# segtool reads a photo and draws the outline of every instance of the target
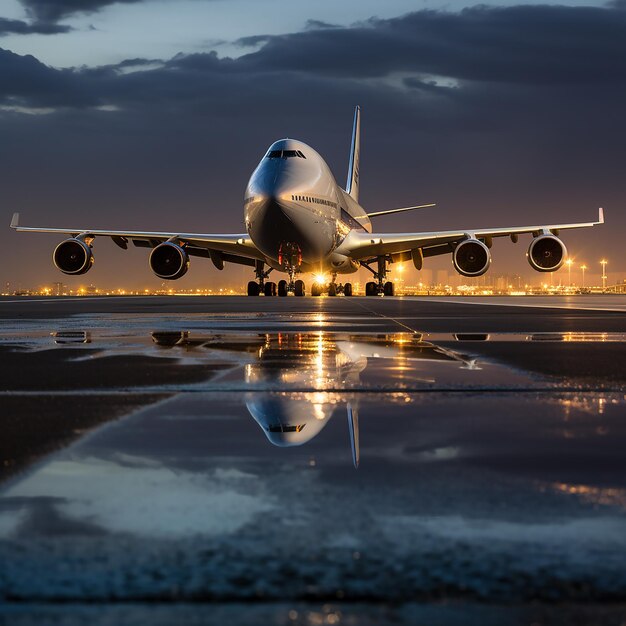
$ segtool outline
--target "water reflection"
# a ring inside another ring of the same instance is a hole
[[[245,383],[252,388],[267,387],[286,390],[267,394],[249,391],[245,395],[245,403],[249,412],[272,444],[281,447],[300,446],[310,441],[319,434],[339,407],[344,408],[347,419],[353,463],[357,468],[359,461],[359,440],[358,399],[346,401],[343,389],[357,389],[360,383],[360,375],[372,359],[392,359],[396,370],[407,371],[417,361],[434,361],[456,363],[463,369],[480,370],[474,359],[424,340],[421,334],[402,333],[379,335],[340,335],[324,333],[280,333],[264,334],[253,337],[224,336],[196,337],[185,331],[175,332],[152,332],[152,341],[162,348],[205,349],[233,352],[241,351],[255,354],[256,358],[245,365]],[[422,378],[422,382],[433,383],[433,378]]]

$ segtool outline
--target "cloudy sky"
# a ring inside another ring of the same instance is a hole
[[[598,259],[608,257],[611,282],[624,277],[626,117],[626,2],[572,2],[556,5],[505,1],[476,5],[464,1],[290,0],[3,0],[0,9],[0,172],[2,284],[33,286],[60,279],[49,258],[58,237],[12,233],[7,227],[13,211],[19,210],[26,225],[209,232],[242,232],[242,194],[249,175],[271,141],[288,135],[304,140],[325,155],[339,182],[344,182],[353,106],[360,103],[363,113],[361,200],[368,211],[435,201],[436,209],[379,219],[374,226],[379,231],[422,230],[595,220],[598,206],[605,206],[608,226],[563,237],[577,262],[587,262],[589,277],[599,272]],[[146,250],[121,251],[109,241],[97,240],[95,268],[83,279],[62,279],[71,284],[157,286],[160,282],[148,271]],[[503,240],[494,243],[492,273],[516,273],[540,281],[525,262],[526,239],[515,245]],[[209,262],[197,258],[179,287],[199,287],[249,280],[243,267],[219,273]],[[452,269],[449,257],[428,260],[429,270]]]

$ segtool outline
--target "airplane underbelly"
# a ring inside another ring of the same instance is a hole
[[[303,264],[315,264],[327,258],[336,245],[335,230],[335,220],[321,216],[295,204],[283,203],[273,201],[264,203],[257,207],[249,207],[248,232],[255,246],[270,259],[280,263],[280,257],[285,250],[297,249]]]

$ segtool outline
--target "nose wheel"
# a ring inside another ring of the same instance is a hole
[[[326,284],[314,283],[311,289],[311,295],[316,296],[321,296],[324,292],[330,297],[335,297],[341,294],[347,297],[351,297],[353,294],[352,283],[337,284],[336,279],[337,274],[333,274],[330,282]]]
[[[295,280],[292,278],[289,282],[285,280],[278,281],[277,290],[277,295],[280,297],[286,297],[291,292],[297,297],[301,297],[305,295],[306,291],[305,284],[301,279]]]

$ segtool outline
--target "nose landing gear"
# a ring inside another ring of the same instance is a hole
[[[326,292],[328,296],[333,297],[342,294],[347,297],[353,296],[352,283],[338,284],[336,282],[337,273],[334,273],[331,278],[331,282],[327,284],[314,283],[311,289],[311,295],[315,296],[319,296]]]
[[[389,257],[381,256],[377,258],[378,267],[378,271],[373,270],[367,262],[361,262],[361,265],[371,272],[376,280],[376,282],[372,281],[366,283],[366,296],[374,296],[378,295],[393,296],[395,295],[395,290],[393,282],[387,281]]]
[[[278,262],[289,275],[289,281],[281,280],[278,284],[278,296],[284,297],[291,293],[298,297],[305,296],[305,285],[303,281],[299,279],[295,279],[296,274],[300,274],[302,261],[302,254],[298,244],[285,242],[281,244],[278,253]]]

